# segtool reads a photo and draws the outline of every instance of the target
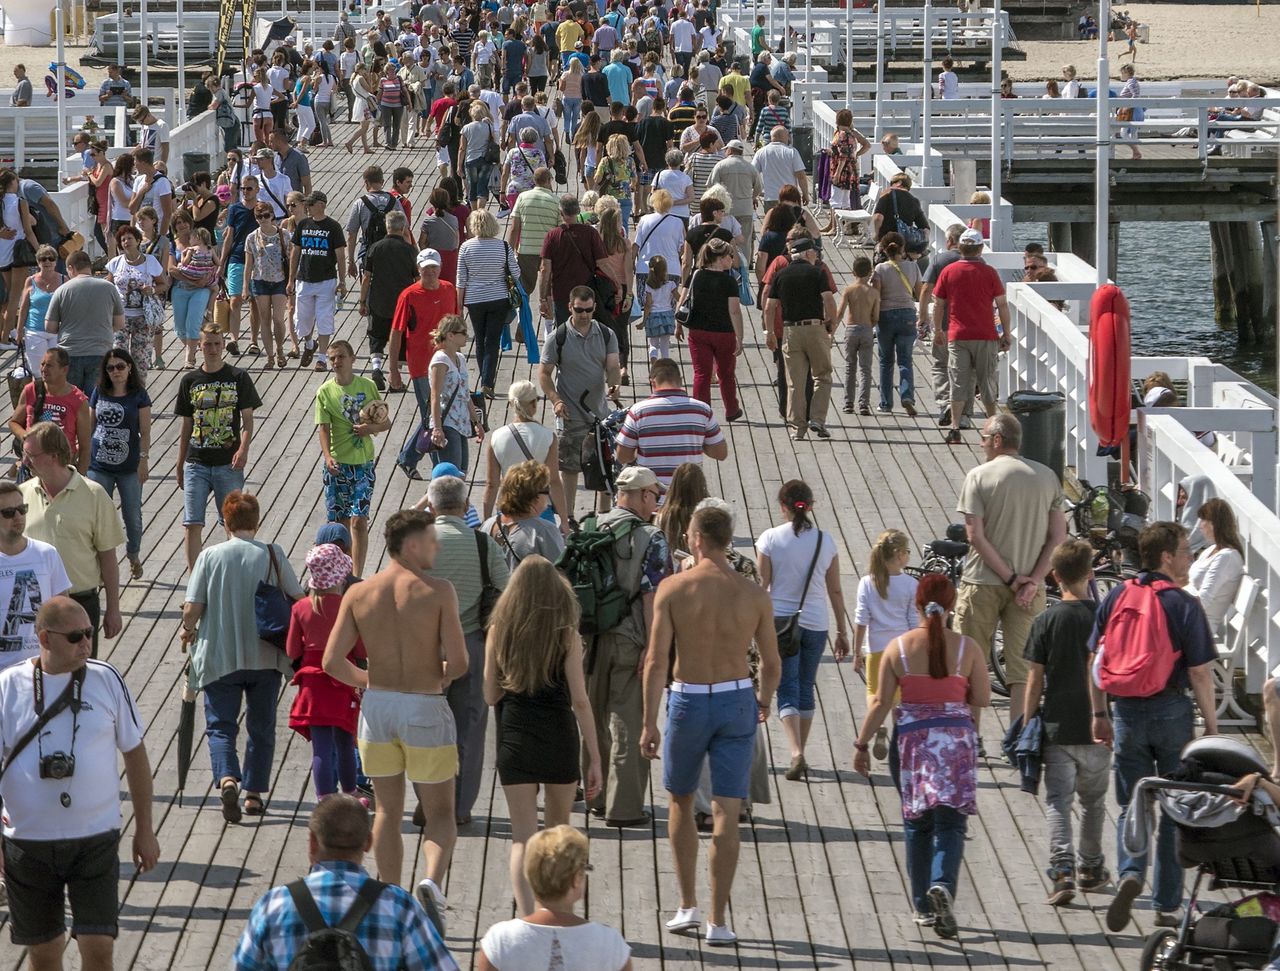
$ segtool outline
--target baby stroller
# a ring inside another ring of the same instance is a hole
[[[617,435],[625,418],[626,411],[614,410],[602,418],[589,407],[587,400],[590,394],[588,390],[578,399],[582,410],[590,416],[591,425],[582,446],[581,457],[581,471],[583,488],[591,491],[608,492],[611,496],[616,494],[615,480],[619,470],[615,456],[615,446]]]
[[[1150,810],[1153,801],[1177,824],[1177,854],[1182,867],[1197,870],[1180,928],[1162,929],[1147,937],[1140,964],[1141,971],[1228,971],[1265,968],[1276,949],[1280,917],[1280,814],[1269,795],[1255,788],[1247,807],[1234,802],[1232,783],[1252,772],[1267,773],[1267,767],[1253,750],[1237,739],[1210,735],[1190,742],[1182,751],[1182,768],[1172,777],[1151,777],[1139,781],[1128,811],[1124,835],[1126,850],[1135,854],[1147,852],[1149,834],[1154,835]],[[1244,890],[1242,898],[1199,914],[1198,899],[1203,890]]]

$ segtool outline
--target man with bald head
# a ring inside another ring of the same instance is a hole
[[[760,173],[763,189],[764,211],[768,212],[777,203],[781,188],[788,184],[796,185],[800,192],[802,203],[807,205],[809,188],[805,164],[800,154],[791,144],[791,135],[784,126],[778,125],[771,130],[769,143],[754,154],[751,165]]]
[[[296,901],[312,902],[327,925],[337,925],[352,908],[361,907],[367,912],[354,931],[376,971],[404,968],[456,971],[457,966],[440,937],[410,894],[398,886],[380,883],[367,875],[362,863],[374,840],[367,809],[350,794],[333,794],[320,801],[309,820],[308,854],[312,869],[304,879],[268,891],[254,906],[233,959],[235,971],[285,971],[304,946],[309,930]]]
[[[122,820],[119,803],[117,751],[122,752],[134,818],[132,855],[136,873],[144,873],[156,866],[160,851],[152,826],[152,773],[143,741],[143,723],[120,673],[108,663],[90,659],[93,630],[86,609],[68,596],[54,596],[42,604],[34,619],[40,654],[0,671],[0,754],[6,768],[0,786],[4,809],[3,837],[4,877],[9,893],[10,937],[14,945],[27,947],[32,971],[59,971],[63,966],[66,928],[64,915],[68,898],[81,967],[89,971],[109,971],[118,924],[119,845]]]

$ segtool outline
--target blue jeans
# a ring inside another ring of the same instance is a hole
[[[967,827],[967,816],[948,806],[937,805],[916,819],[903,819],[907,866],[913,906],[917,913],[931,913],[927,892],[933,886],[943,886],[955,899]]]
[[[811,720],[816,709],[814,688],[818,669],[827,641],[827,630],[810,630],[802,627],[800,651],[791,657],[782,659],[781,677],[776,694],[779,718],[799,716]]]
[[[91,469],[87,472],[88,478],[102,486],[109,496],[114,496],[118,484],[120,495],[121,509],[127,536],[126,551],[130,559],[137,558],[140,553],[143,526],[142,507],[142,486],[139,480],[137,471],[120,473]]]
[[[482,158],[465,162],[465,168],[468,184],[470,205],[474,208],[477,200],[486,199],[489,195],[490,174],[492,166]]]
[[[481,387],[492,389],[495,384],[497,367],[500,354],[500,341],[503,329],[513,318],[514,312],[508,300],[501,299],[467,305],[475,337],[476,350],[479,361]]]
[[[182,341],[194,341],[199,339],[200,329],[210,300],[211,292],[208,288],[189,288],[181,286],[175,286],[170,289],[173,311],[175,332]]]
[[[91,394],[98,382],[101,365],[106,352],[101,355],[71,356],[67,380],[87,395]]]
[[[206,509],[210,492],[215,496],[217,522],[222,523],[221,509],[226,497],[233,491],[244,489],[244,471],[234,469],[230,464],[223,466],[209,466],[189,461],[184,462],[183,525],[205,525]]]
[[[628,191],[619,201],[622,217],[623,230],[628,232],[631,225],[631,219],[633,208],[633,200],[632,196]]]
[[[243,670],[230,673],[204,687],[206,730],[215,788],[223,778],[235,778],[247,792],[261,793],[269,790],[275,739],[275,715],[282,674],[275,670]],[[245,727],[248,738],[246,743],[243,776],[236,747],[242,694],[246,704]]]
[[[424,454],[430,454],[433,466],[442,462],[451,462],[465,473],[468,467],[468,451],[467,438],[451,427],[445,425],[446,441],[445,447],[426,453],[419,451],[417,444],[418,430],[430,421],[431,408],[430,399],[431,392],[429,376],[411,379],[421,418],[421,422],[411,428],[410,433],[401,451],[398,461],[402,466],[408,466],[416,469]]]
[[[571,141],[576,133],[582,118],[582,97],[572,98],[565,97],[561,100],[564,111],[563,120],[567,137]]]
[[[916,312],[913,308],[880,311],[877,332],[880,360],[880,410],[889,410],[893,403],[893,372],[895,357],[899,373],[899,392],[902,403],[914,402],[914,376],[912,358],[912,351],[916,337]]]
[[[1137,782],[1144,777],[1165,774],[1180,765],[1180,749],[1194,737],[1192,700],[1184,694],[1166,694],[1150,698],[1117,698],[1113,700],[1114,762],[1116,793],[1121,809],[1117,825],[1117,860],[1119,877],[1132,875],[1144,879],[1147,865],[1147,856],[1132,857],[1124,848],[1123,831],[1130,800]],[[1153,908],[1160,911],[1175,911],[1182,902],[1183,871],[1177,860],[1174,824],[1161,813],[1157,839],[1153,881]]]

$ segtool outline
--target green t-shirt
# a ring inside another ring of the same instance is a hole
[[[751,47],[753,59],[763,50],[764,44],[764,36],[766,32],[766,28],[758,25],[751,29]]]
[[[327,379],[317,390],[315,397],[315,425],[329,425],[330,451],[337,463],[348,465],[362,465],[373,461],[375,456],[374,444],[371,436],[358,437],[352,433],[352,426],[359,421],[359,412],[366,403],[381,398],[371,378],[356,375],[348,386],[340,386],[334,378]]]

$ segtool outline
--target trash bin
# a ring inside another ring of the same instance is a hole
[[[1018,420],[1022,430],[1021,454],[1026,458],[1050,467],[1061,480],[1064,471],[1065,457],[1065,396],[1060,392],[1043,392],[1028,390],[1019,390],[1010,394],[1007,401],[1008,409]]]
[[[183,182],[190,182],[195,172],[210,172],[210,154],[202,152],[184,152],[183,157]]]
[[[813,128],[805,126],[797,126],[792,129],[792,145],[800,155],[807,171],[813,171],[814,161]],[[766,132],[761,135],[767,143],[768,133]]]

